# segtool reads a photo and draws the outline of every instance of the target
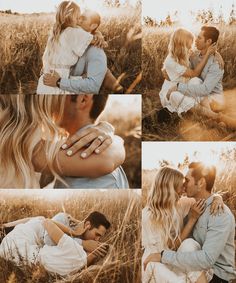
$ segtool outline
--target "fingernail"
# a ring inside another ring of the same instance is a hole
[[[66,154],[69,156],[73,155],[72,154],[72,150],[68,150]]]
[[[62,149],[66,149],[67,148],[67,144],[63,144],[61,147]]]
[[[100,152],[99,148],[98,150],[97,148],[95,151],[96,154],[99,154]]]
[[[87,154],[88,153],[85,152],[81,153],[81,157],[84,158],[88,157],[87,156]]]

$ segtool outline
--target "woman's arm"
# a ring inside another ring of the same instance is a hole
[[[85,177],[96,178],[110,173],[116,169],[120,165],[124,162],[125,158],[125,151],[123,141],[120,137],[114,136],[112,144],[104,151],[98,154],[93,153],[92,155],[85,159],[81,158],[81,154],[83,151],[83,149],[78,151],[77,153],[72,156],[68,156],[64,150],[60,150],[57,156],[57,160],[54,165],[56,170],[58,174],[62,176],[79,177]],[[43,172],[47,173],[50,170],[44,165],[47,163],[46,158],[45,150],[43,145],[41,144],[35,155],[33,159],[34,167],[37,172]]]
[[[19,224],[23,224],[26,223],[33,218],[35,217],[27,217],[29,218],[25,218],[10,222],[6,223],[5,223],[1,226],[6,227],[13,227]]]
[[[216,47],[215,45],[211,45],[207,50],[206,54],[204,55],[202,59],[194,69],[188,68],[184,74],[182,75],[185,77],[191,78],[196,77],[198,77],[201,73],[207,62],[210,56],[214,54],[216,51]]]

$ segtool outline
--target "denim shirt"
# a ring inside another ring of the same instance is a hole
[[[74,93],[78,94],[81,93],[99,94],[99,91],[104,80],[107,70],[107,58],[105,53],[103,49],[98,48],[94,46],[89,46],[83,55],[78,61],[71,73],[71,77],[67,79],[62,78],[60,82],[60,89]],[[82,78],[82,76],[85,72],[87,76],[86,78]]]
[[[193,85],[186,83],[179,83],[178,87],[178,91],[188,96],[194,97],[198,97],[207,96],[213,94],[223,94],[223,89],[222,82],[224,71],[225,70],[221,69],[218,63],[213,55],[211,55],[208,60],[200,76],[200,77],[203,81],[203,83],[198,85]],[[199,54],[198,54],[191,60],[191,64],[193,68],[195,68],[201,59],[201,55]]]
[[[218,277],[227,281],[232,280],[236,278],[235,261],[235,247],[234,243],[235,229],[235,220],[233,215],[228,207],[224,204],[224,214],[214,216],[210,214],[210,206],[213,200],[213,196],[210,196],[206,201],[206,208],[203,214],[199,218],[193,230],[193,237],[201,246],[201,250],[192,252],[164,251],[161,261],[162,263],[174,266],[185,272],[192,271],[200,271],[213,268],[214,272]]]

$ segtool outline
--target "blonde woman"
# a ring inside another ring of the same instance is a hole
[[[180,249],[184,251],[189,251],[200,250],[200,245],[195,241],[191,239],[187,239],[190,235],[193,228],[199,217],[204,212],[204,201],[200,200],[197,203],[193,198],[182,197],[184,184],[184,176],[180,171],[167,167],[163,167],[158,172],[155,177],[153,185],[149,193],[146,207],[142,210],[142,244],[144,248],[143,261],[146,265],[147,258],[160,252],[165,249],[172,250]],[[185,273],[171,268],[160,263],[152,262],[150,260],[143,272],[143,283],[156,283],[160,282],[165,283],[200,283],[209,282],[211,278],[211,272],[191,272]],[[214,213],[218,212],[218,208],[221,206],[222,200],[220,196],[215,196],[211,208]],[[183,226],[183,219],[188,215],[188,222]]]
[[[68,78],[69,76],[70,68],[75,65],[78,60],[83,54],[87,48],[93,41],[94,36],[90,33],[84,30],[78,26],[80,15],[80,7],[72,1],[63,1],[59,6],[57,10],[56,17],[56,21],[54,24],[52,32],[48,39],[45,51],[43,57],[43,64],[42,73],[39,79],[37,90],[37,94],[66,94],[68,93],[56,87],[51,87],[44,85],[43,80],[43,75],[51,72],[52,71],[56,71],[61,78]]]
[[[181,93],[177,91],[171,93],[167,92],[177,83],[181,83],[200,84],[203,82],[198,77],[201,73],[207,62],[210,56],[216,52],[216,47],[213,45],[209,47],[206,53],[198,64],[195,69],[190,69],[190,63],[189,59],[192,51],[192,47],[194,42],[194,35],[190,32],[184,29],[180,28],[175,31],[172,35],[170,41],[168,49],[169,53],[163,64],[163,68],[166,72],[170,80],[165,80],[161,90],[159,94],[162,106],[167,108],[171,112],[177,112],[179,116],[180,114],[186,112],[201,102],[200,97],[191,97],[185,96]],[[214,112],[209,110],[209,114],[213,114],[214,117]],[[201,103],[204,105],[204,102]]]
[[[88,158],[85,159],[81,158],[82,149],[70,156],[61,147],[65,142],[68,135],[59,126],[62,119],[66,100],[68,96],[56,95],[58,96],[48,95],[0,95],[0,136],[1,140],[0,147],[0,188],[40,188],[39,179],[40,175],[36,171],[40,173],[51,174],[57,179],[63,181],[60,176],[90,177],[101,176],[110,173],[110,169],[106,167],[106,162],[101,163],[101,158],[108,161],[115,157],[108,153],[108,150],[104,150],[102,154],[93,154]],[[113,129],[107,122],[102,122],[96,126],[85,130],[81,134],[80,147],[91,143],[90,147],[94,147],[93,141],[97,140],[100,147],[105,141]],[[122,146],[112,143],[111,147],[115,146],[114,150],[121,153],[121,159],[124,159],[123,144]],[[76,144],[78,138],[75,136],[70,139]]]

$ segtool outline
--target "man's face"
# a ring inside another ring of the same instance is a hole
[[[195,197],[198,192],[199,192],[199,188],[193,176],[192,177],[192,173],[193,169],[189,169],[189,170],[186,175],[185,178],[185,182],[184,186],[186,193],[188,197]]]
[[[202,30],[198,35],[195,42],[196,48],[201,51],[202,50],[203,50],[209,47],[211,43],[210,44],[210,40],[208,40],[206,41],[204,36],[204,32]]]
[[[87,240],[91,240],[100,241],[100,239],[104,236],[106,232],[106,228],[104,226],[100,225],[98,228],[92,227],[86,230],[84,234],[84,239]]]
[[[80,16],[79,20],[78,24],[79,24],[81,28],[88,32],[92,32],[93,30],[92,17],[89,12],[90,11],[86,11]]]

